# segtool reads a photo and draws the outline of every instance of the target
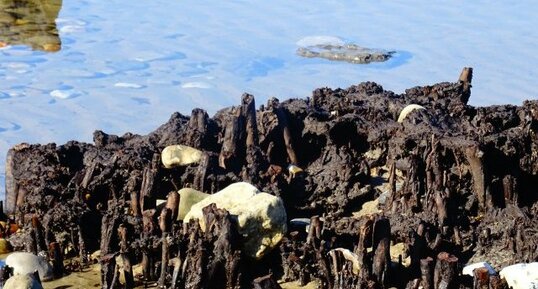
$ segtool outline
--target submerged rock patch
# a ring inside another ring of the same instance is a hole
[[[377,49],[366,48],[352,43],[348,43],[346,44],[319,44],[302,47],[299,47],[296,52],[300,56],[310,58],[322,58],[334,61],[343,61],[356,64],[367,64],[373,62],[384,62],[391,58],[395,51],[388,51]]]

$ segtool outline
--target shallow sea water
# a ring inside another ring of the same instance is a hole
[[[187,114],[195,107],[203,107],[211,114],[225,106],[239,104],[242,92],[254,93],[259,106],[273,95],[281,99],[309,96],[316,87],[345,87],[365,81],[374,81],[398,93],[409,87],[445,81],[455,81],[463,66],[472,66],[475,72],[471,102],[475,106],[507,103],[520,104],[524,99],[537,98],[535,83],[538,61],[535,52],[538,45],[538,10],[533,0],[511,1],[464,1],[436,2],[420,0],[402,1],[310,1],[306,3],[280,0],[270,1],[142,1],[81,1],[33,0],[24,1],[0,0],[0,47],[0,86],[0,196],[4,195],[5,154],[12,145],[22,142],[36,143],[63,142],[72,139],[91,141],[93,130],[100,129],[108,133],[121,134],[128,131],[144,135],[165,122],[174,110]],[[363,47],[396,51],[395,56],[387,62],[364,65],[298,57],[295,52],[299,44],[313,40],[358,44]]]

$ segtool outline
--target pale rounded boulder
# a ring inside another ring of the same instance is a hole
[[[28,274],[24,274],[20,275],[15,275],[9,278],[4,284],[3,289],[43,289],[42,285],[35,279],[30,275]]]
[[[514,289],[534,289],[538,288],[538,261],[533,263],[522,263],[516,264],[503,268],[500,272],[500,277],[506,279],[508,286]]]
[[[282,200],[275,196],[261,192],[255,187],[250,184],[243,182],[233,184],[193,205],[185,217],[185,223],[192,219],[198,219],[201,227],[204,232],[206,227],[203,221],[203,208],[213,203],[220,209],[225,209],[232,215],[237,216],[239,233],[243,235],[244,239],[243,250],[247,255],[257,259],[260,259],[280,242],[286,231],[287,227],[286,223],[287,219],[286,212]]]
[[[203,153],[199,150],[188,146],[182,145],[173,145],[165,147],[161,154],[161,158],[163,165],[167,168],[172,168],[178,166],[183,166],[199,162],[201,158]]]
[[[52,267],[43,257],[35,255],[31,253],[25,252],[14,252],[7,256],[5,261],[8,266],[12,267],[15,275],[18,274],[22,275],[31,274],[37,270],[42,281],[47,281],[53,279],[53,274]]]
[[[177,220],[183,220],[193,205],[201,201],[211,195],[196,190],[191,188],[184,188],[178,191],[178,193],[180,196],[179,202],[178,215]]]

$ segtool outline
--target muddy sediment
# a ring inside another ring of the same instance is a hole
[[[498,270],[513,263],[538,261],[538,137],[538,100],[526,101],[520,106],[511,105],[476,107],[467,104],[470,96],[472,69],[465,69],[458,81],[407,89],[403,94],[393,93],[370,81],[343,89],[318,88],[307,99],[271,100],[257,109],[252,95],[244,94],[240,105],[223,109],[211,117],[202,109],[194,109],[190,117],[174,112],[169,121],[150,134],[143,136],[128,133],[120,137],[96,130],[93,144],[72,141],[62,145],[41,145],[19,144],[9,150],[6,165],[6,210],[24,230],[10,239],[14,248],[36,253],[58,246],[82,268],[89,263],[88,254],[100,248],[101,288],[115,288],[119,283],[117,257],[122,259],[125,288],[132,288],[135,282],[157,283],[165,288],[279,288],[276,280],[295,281],[303,285],[315,280],[322,288],[473,288],[473,278],[461,275],[462,265],[486,260]],[[282,198],[288,219],[288,231],[279,245],[259,261],[248,257],[241,251],[242,236],[238,232],[236,219],[225,210],[210,206],[204,208],[204,218],[211,227],[203,232],[196,221],[183,224],[169,207],[157,206],[157,200],[166,200],[171,192],[187,187],[211,194],[239,181],[249,182],[260,190]],[[166,169],[161,162],[161,153],[165,147],[179,144],[193,147],[203,152],[199,162]],[[132,265],[142,263],[142,276],[133,276]],[[504,284],[493,277],[487,283],[502,289]],[[364,206],[375,209],[353,215]],[[75,265],[61,270],[77,270]]]

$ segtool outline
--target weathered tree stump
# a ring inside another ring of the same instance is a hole
[[[442,252],[437,255],[437,260],[434,271],[434,289],[450,289],[457,288],[458,267],[458,258],[445,252]]]
[[[64,263],[63,253],[60,246],[57,242],[52,242],[49,244],[49,248],[48,252],[49,258],[52,262],[53,274],[55,279],[59,278],[63,276],[65,271],[64,268]]]
[[[487,268],[481,267],[483,268],[478,268],[474,269],[473,274],[473,289],[489,289],[489,282],[490,276],[489,271]]]
[[[120,214],[122,213],[116,208],[115,210],[107,212],[102,218],[101,233],[101,240],[100,244],[101,256],[100,262],[101,268],[101,288],[106,289],[114,289],[118,281],[118,271],[115,258],[117,256],[116,246],[113,244],[116,240],[118,226],[121,219]],[[109,207],[113,207],[118,204],[114,201],[109,201]]]
[[[48,251],[45,239],[42,225],[37,216],[33,215],[31,220],[32,224],[32,233],[36,242],[36,246],[37,252],[46,252]]]
[[[421,280],[421,284],[424,289],[434,289],[434,260],[430,257],[426,257],[428,258],[422,259],[420,260]]]
[[[372,268],[372,272],[377,281],[385,286],[387,285],[390,280],[391,267],[390,248],[390,238],[391,234],[390,227],[390,223],[388,219],[384,218],[379,218],[374,222],[373,233],[373,247],[374,255]]]
[[[144,241],[144,245],[142,249],[142,262],[141,260],[143,275],[145,281],[152,281],[156,280],[155,271],[155,259],[152,241],[151,237],[156,231],[156,225],[154,221],[154,217],[156,213],[156,209],[152,209],[143,211],[142,215],[143,227],[142,237]]]
[[[123,263],[123,269],[125,281],[124,289],[130,289],[134,288],[134,279],[132,267],[131,252],[129,245],[130,236],[129,227],[125,224],[121,224],[118,229],[118,234],[120,241],[119,248],[120,246],[120,255],[122,259]]]
[[[162,233],[161,240],[161,252],[162,256],[161,261],[161,272],[158,284],[162,288],[166,288],[168,263],[170,258],[168,236],[169,236],[172,223],[172,218],[171,220],[172,213],[169,208],[164,208],[161,213],[159,220],[159,225]],[[172,193],[177,195],[175,192]]]

